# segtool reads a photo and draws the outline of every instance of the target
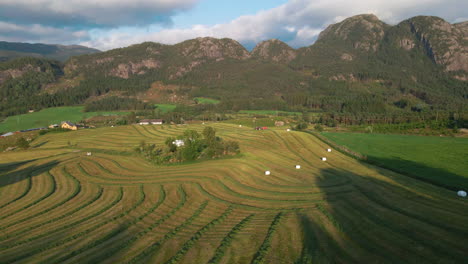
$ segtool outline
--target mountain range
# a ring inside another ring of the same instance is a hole
[[[21,57],[26,57],[47,58],[61,61],[65,61],[72,56],[95,53],[100,52],[99,50],[78,45],[65,45],[43,44],[38,43],[32,44],[28,43],[0,41],[0,62],[9,60]]]
[[[221,100],[219,107],[226,110],[255,109],[275,109],[309,111],[324,111],[340,113],[418,113],[422,111],[439,110],[455,111],[465,113],[468,94],[468,22],[451,24],[438,17],[420,16],[411,18],[394,25],[389,25],[381,21],[375,16],[366,14],[348,18],[339,23],[328,26],[311,46],[295,49],[276,39],[261,42],[250,52],[233,39],[199,38],[172,45],[147,42],[123,48],[71,57],[63,63],[51,60],[34,58],[23,58],[0,63],[0,112],[4,116],[25,112],[29,108],[38,108],[65,105],[81,104],[111,96],[137,99],[146,102],[194,104],[193,97],[208,97]]]

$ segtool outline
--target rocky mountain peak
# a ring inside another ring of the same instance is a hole
[[[364,14],[351,17],[346,19],[341,22],[328,26],[319,36],[317,42],[326,42],[339,40],[345,42],[353,47],[354,49],[368,51],[376,51],[380,42],[384,36],[386,28],[389,26],[381,21],[373,14]]]
[[[182,55],[196,59],[200,59],[204,58],[211,59],[222,60],[227,58],[240,59],[247,59],[250,55],[249,53],[241,44],[234,40],[226,38],[222,39],[218,39],[210,37],[204,37],[202,38],[198,38],[191,40],[186,41],[176,45],[180,51]]]
[[[261,42],[252,50],[251,55],[254,57],[260,58],[266,60],[283,63],[288,63],[294,59],[297,55],[296,51],[285,43],[276,39],[272,39]]]

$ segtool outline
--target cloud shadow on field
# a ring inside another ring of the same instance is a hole
[[[37,176],[49,170],[55,166],[60,162],[57,161],[51,161],[43,164],[37,165],[31,165],[27,167],[17,170],[16,169],[25,164],[33,162],[35,160],[30,160],[30,161],[2,164],[0,168],[2,175],[0,175],[0,188],[28,179],[28,178]]]
[[[468,175],[465,177],[448,171],[444,169],[431,167],[421,163],[397,158],[392,159],[369,156],[366,162],[376,165],[381,168],[387,169],[398,173],[404,176],[410,177],[433,185],[453,191],[462,190],[460,189],[468,190]],[[399,181],[396,177],[394,180]],[[378,170],[382,172],[382,169]]]
[[[330,167],[320,171],[324,182],[333,175],[349,178],[350,182],[346,186],[354,188],[352,192],[340,194],[333,193],[327,194],[327,188],[321,188],[324,194],[324,202],[317,205],[317,217],[312,214],[312,218],[303,220],[304,233],[309,229],[319,230],[320,237],[314,242],[320,246],[319,250],[306,246],[314,244],[310,237],[305,234],[303,244],[305,245],[303,250],[308,256],[305,261],[296,261],[296,263],[311,263],[318,256],[320,260],[331,263],[453,263],[466,261],[466,254],[468,247],[465,242],[468,235],[468,215],[466,211],[468,200],[457,197],[455,192],[449,191],[446,187],[428,183],[412,177],[392,173],[385,169],[377,167],[373,168],[381,175],[377,176],[361,174],[356,170],[339,169]],[[409,166],[418,166],[427,170],[432,169],[416,163],[397,160],[393,164],[403,164]],[[436,174],[441,172],[435,168],[432,173]],[[458,174],[455,180],[464,180]]]

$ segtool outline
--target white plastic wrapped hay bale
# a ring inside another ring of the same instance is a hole
[[[240,128],[242,128],[242,125],[239,125]]]
[[[467,192],[462,190],[461,190],[457,192],[457,195],[461,197],[467,197]]]
[[[291,130],[292,129],[287,129],[287,132],[290,132]]]
[[[326,157],[322,157],[321,160],[323,161],[327,161],[327,158]]]
[[[301,169],[301,165],[296,165],[295,168],[297,169]]]
[[[331,152],[332,150],[333,149],[329,148],[328,147],[327,152]]]
[[[270,175],[272,173],[269,171],[265,171],[265,175]]]

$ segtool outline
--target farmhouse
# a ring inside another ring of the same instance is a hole
[[[144,120],[140,120],[139,124],[142,125],[150,125],[148,124],[157,125],[161,125],[163,124],[163,120],[161,119],[142,119]]]
[[[76,130],[78,129],[77,125],[74,124],[68,121],[63,121],[61,124],[61,128],[72,130]]]

